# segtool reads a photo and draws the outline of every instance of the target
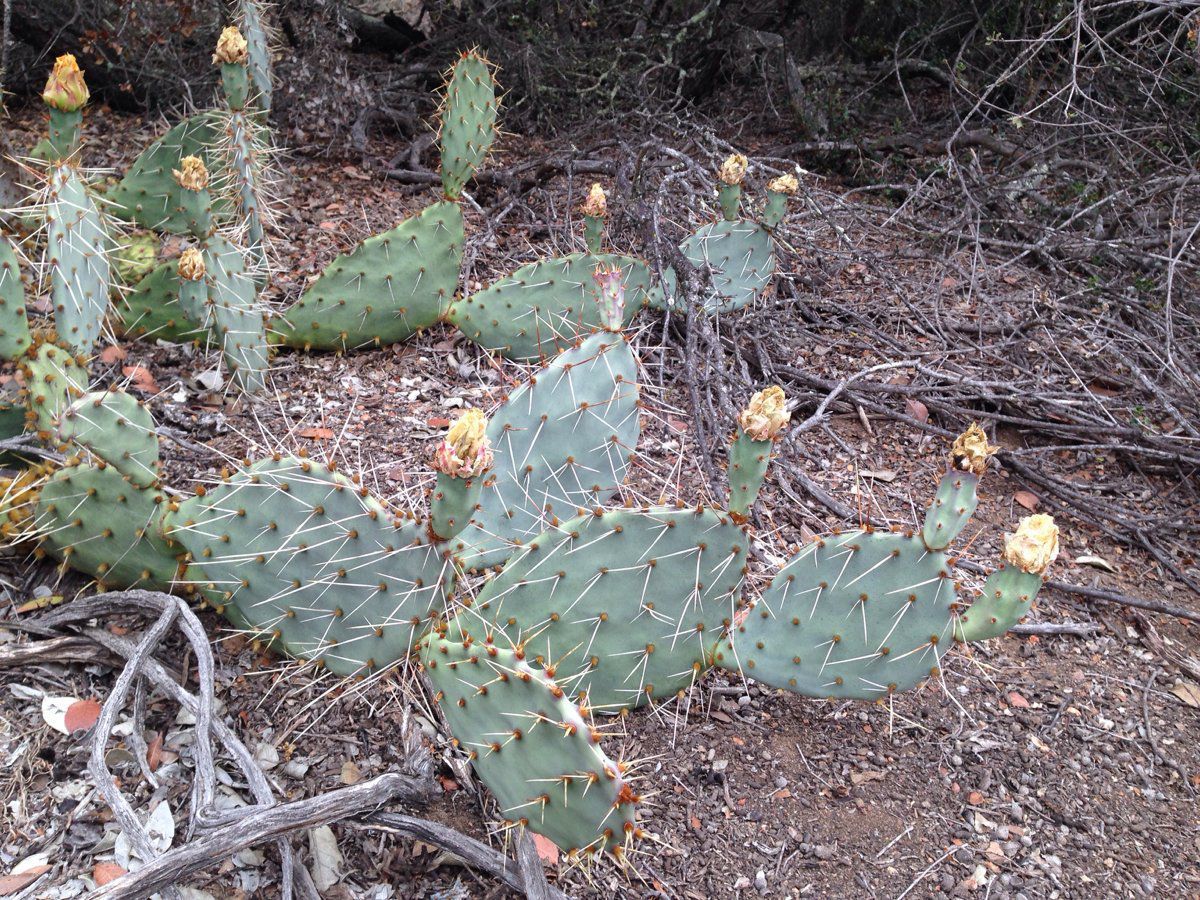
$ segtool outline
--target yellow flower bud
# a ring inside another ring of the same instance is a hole
[[[203,256],[197,248],[186,248],[178,260],[178,273],[181,279],[192,281],[200,281],[205,277],[206,268]]]
[[[70,54],[64,54],[56,59],[52,72],[48,79],[42,95],[44,103],[61,112],[75,112],[81,109],[88,101],[90,94],[81,71],[74,56]]]
[[[606,215],[606,195],[602,187],[599,183],[594,183],[585,201],[582,205],[581,209],[584,215],[594,217],[602,217]]]
[[[976,476],[982,476],[986,471],[988,460],[1000,447],[989,444],[984,430],[976,423],[972,422],[966,431],[956,439],[952,447],[950,456],[953,467],[958,470],[973,472]]]
[[[213,63],[222,65],[235,64],[245,64],[248,59],[248,44],[236,26],[227,26],[222,32],[218,40],[213,58]]]
[[[479,409],[468,407],[453,425],[435,453],[433,465],[436,470],[455,477],[472,478],[485,472],[492,466],[493,456],[486,433],[487,419]]]
[[[728,185],[737,185],[741,184],[748,168],[748,160],[744,155],[735,153],[725,160],[719,171],[719,177],[722,182]]]
[[[1052,517],[1045,514],[1036,514],[1022,519],[1015,534],[1005,535],[1004,558],[1008,563],[1027,573],[1042,575],[1059,554],[1059,530]]]
[[[773,440],[790,421],[790,414],[786,407],[786,397],[781,387],[772,386],[754,394],[748,406],[738,416],[739,427],[752,439],[762,441]]]
[[[768,190],[773,192],[791,196],[796,194],[799,188],[798,180],[794,174],[788,173],[771,180],[768,185]]]
[[[182,157],[180,162],[181,168],[173,171],[174,178],[179,185],[186,190],[199,191],[207,188],[209,181],[209,174],[202,159],[195,156]]]

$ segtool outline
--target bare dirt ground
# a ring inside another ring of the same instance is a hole
[[[1200,690],[1177,662],[1200,654],[1196,625],[1045,591],[1031,620],[1093,626],[1086,636],[1010,635],[952,655],[940,681],[877,705],[809,701],[719,673],[709,674],[682,700],[606,722],[609,752],[636,763],[648,838],[625,873],[604,862],[587,869],[547,862],[554,884],[574,897],[1200,897],[1200,839],[1195,791],[1200,787]],[[226,461],[282,447],[335,457],[361,471],[373,492],[402,506],[420,507],[430,479],[425,457],[445,418],[462,404],[492,405],[519,370],[497,365],[445,328],[400,345],[341,357],[280,352],[270,399],[239,401],[196,380],[218,364],[184,347],[123,341],[93,366],[93,381],[128,381],[180,440],[163,442],[169,483],[180,489],[215,478]],[[439,796],[418,813],[503,847],[503,835],[488,835],[496,813],[461,760],[453,758],[412,672],[400,672],[366,685],[336,684],[260,651],[204,610],[217,658],[217,692],[225,715],[288,799],[309,796],[402,767],[401,724],[409,711],[437,761]],[[59,734],[42,717],[43,696],[105,699],[114,671],[100,654],[89,664],[49,662],[0,670],[0,870],[40,853],[47,870],[12,896],[82,897],[112,854],[115,828],[85,775],[87,733]],[[324,161],[287,160],[275,300],[291,297],[338,252],[428,202],[427,192],[382,181],[358,160]],[[932,491],[945,449],[934,440],[891,422],[849,412],[805,437],[801,467],[823,488],[868,515],[911,523]],[[327,897],[501,897],[509,893],[426,845],[347,825],[334,827],[341,856]],[[689,439],[692,423],[653,318],[637,340],[647,367],[647,424],[630,492],[634,497],[694,500],[706,492]],[[1197,608],[1200,604],[1152,561],[1111,543],[1097,530],[1066,520],[1058,577]],[[158,788],[143,780],[129,753],[113,742],[110,762],[140,809],[185,803],[190,786],[189,724],[171,703],[151,694],[147,721],[158,760]],[[812,533],[853,525],[786,496],[769,477],[755,528],[762,552],[757,579]],[[554,211],[509,227],[469,253],[468,280],[487,281],[521,262],[571,243]],[[1003,530],[1026,512],[1017,495],[1030,486],[994,471],[987,480],[967,559],[994,564]],[[220,897],[277,897],[278,862],[271,847],[245,852],[187,886]],[[82,580],[20,555],[5,558],[6,615],[31,596],[67,595],[86,588]],[[795,363],[830,373],[859,366],[831,332],[827,347],[794,346]],[[139,122],[122,119],[124,137],[95,160],[125,163],[152,134]],[[790,335],[776,304],[747,311],[747,331]],[[1041,284],[1038,274],[1021,270],[994,284],[1012,304]],[[311,868],[331,860],[302,837],[295,844]],[[804,279],[800,253],[783,255],[784,277]],[[859,283],[850,292],[865,310],[881,299]],[[921,272],[910,284],[915,302],[937,273]],[[120,634],[145,623],[118,619],[99,624]],[[1116,573],[1075,562],[1082,556],[1102,557]],[[170,661],[187,679],[192,663],[183,652]],[[0,622],[0,646],[24,639]],[[483,233],[479,211],[468,212],[468,232]],[[111,133],[115,122],[102,115],[95,127]]]

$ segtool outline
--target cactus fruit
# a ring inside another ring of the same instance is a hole
[[[739,217],[739,211],[742,189],[741,185],[748,168],[748,159],[743,155],[735,153],[727,158],[719,169],[718,178],[718,196],[724,219],[730,222],[736,221]]]
[[[40,440],[49,441],[56,432],[58,417],[73,401],[85,395],[88,389],[88,375],[82,359],[75,356],[70,349],[58,343],[55,335],[51,334],[35,335],[32,346],[18,364],[24,383],[27,427],[36,431]]]
[[[25,303],[25,292],[18,258],[13,244],[6,238],[0,236],[0,360],[15,360],[23,355],[32,344]]]
[[[788,200],[797,193],[799,186],[796,176],[788,173],[774,179],[768,184],[766,197],[763,208],[762,217],[763,222],[769,229],[776,229],[785,217]]]
[[[182,234],[192,230],[184,209],[182,190],[172,173],[179,169],[183,158],[193,156],[202,159],[209,168],[214,167],[215,148],[220,138],[218,124],[210,113],[200,113],[178,123],[140,154],[121,181],[107,195],[114,215],[155,231]],[[218,212],[222,211],[222,201],[219,197],[216,203]]]
[[[236,12],[240,31],[247,43],[247,68],[251,84],[251,103],[263,113],[268,114],[271,109],[273,94],[271,67],[271,47],[273,36],[264,19],[262,5],[256,0],[238,0]]]
[[[79,132],[82,119],[82,109],[87,104],[90,94],[81,71],[73,54],[64,54],[56,59],[52,72],[43,91],[42,98],[49,108],[49,132],[46,158],[51,161],[69,159],[79,148]]]
[[[71,567],[90,574],[107,587],[140,587],[153,590],[170,590],[177,572],[176,549],[160,535],[166,497],[158,489],[138,487],[122,475],[114,466],[82,464],[76,461],[58,470],[41,489],[36,515],[36,525],[43,542],[42,547]]]
[[[572,856],[610,851],[619,857],[638,834],[634,813],[640,800],[624,777],[623,767],[602,751],[599,734],[549,673],[529,664],[521,651],[495,646],[490,637],[478,642],[458,631],[457,620],[449,626],[453,637],[430,636],[422,644],[422,663],[456,744],[468,753],[476,773],[497,799],[505,822],[518,823],[545,837]]]
[[[443,554],[444,546],[429,542],[421,522],[397,517],[349,478],[320,463],[289,457],[263,459],[233,474],[214,487],[180,504],[168,518],[167,534],[189,552],[188,581],[197,586],[233,624],[271,641],[292,656],[314,660],[340,675],[367,675],[408,656],[431,620],[440,614],[455,577]]]
[[[517,546],[541,533],[559,515],[574,515],[579,507],[595,507],[614,494],[622,482],[640,433],[636,356],[622,335],[602,330],[573,348],[564,351],[517,389],[492,416],[487,432],[495,458],[492,476],[485,480],[479,508],[469,525],[450,544],[467,567],[481,568],[502,562]]]
[[[69,165],[55,165],[48,174],[46,193],[47,242],[46,261],[49,270],[56,325],[60,337],[77,350],[88,352],[100,337],[109,302],[110,278],[109,252],[111,248],[106,219],[90,195],[78,171]]]
[[[450,429],[445,440],[440,444],[434,456],[433,465],[438,473],[437,484],[431,500],[430,519],[430,537],[439,541],[447,541],[459,533],[466,525],[478,507],[483,481],[493,462],[493,456],[486,432],[487,420],[478,409],[468,408]]]
[[[1001,635],[1027,613],[1041,585],[1045,572],[1059,553],[1059,531],[1051,516],[1039,514],[1022,519],[1015,534],[1006,536],[1003,554],[1005,563],[987,578],[981,594],[968,609],[959,616],[959,637],[963,640],[981,640]]]
[[[285,344],[303,349],[346,350],[394,343],[436,323],[445,312],[457,286],[464,239],[462,209],[454,202],[436,202],[390,230],[367,239],[348,255],[339,256],[288,311],[277,327]]]
[[[116,237],[112,258],[113,280],[116,285],[127,286],[136,285],[153,272],[157,265],[158,238],[148,231]]]
[[[541,665],[554,671],[557,682],[596,708],[632,708],[687,688],[708,665],[725,626],[731,622],[746,563],[746,535],[728,516],[707,508],[648,507],[640,509],[596,510],[553,526],[513,554],[500,574],[486,584],[473,609]]]
[[[479,52],[472,50],[461,55],[449,72],[440,116],[441,174],[445,196],[451,200],[458,200],[465,186],[489,152],[495,137],[498,106],[495,82],[490,64]]]
[[[786,406],[786,398],[780,386],[772,386],[753,395],[749,405],[738,416],[739,430],[729,449],[728,479],[730,486],[729,509],[736,520],[743,521],[748,517],[760,491],[770,458],[772,443],[791,418]]]
[[[150,488],[159,485],[161,467],[156,427],[150,412],[132,396],[120,391],[90,392],[71,404],[59,415],[58,436],[62,443],[75,445],[96,459],[110,465],[137,487]]]
[[[527,264],[483,290],[457,301],[451,308],[449,319],[471,340],[486,349],[520,361],[542,360],[554,355],[603,325],[597,303],[593,274],[598,266],[619,267],[623,273],[626,302],[624,320],[626,325],[657,290],[653,288],[650,273],[645,263],[634,258],[609,254],[577,254]]]
[[[945,549],[960,533],[978,506],[977,488],[979,480],[986,470],[988,459],[999,448],[989,445],[983,429],[973,422],[966,432],[957,438],[951,450],[949,469],[940,481],[935,497],[926,514],[922,531],[923,540],[930,549]]]
[[[595,256],[600,254],[602,249],[605,217],[607,213],[607,197],[600,183],[593,183],[588,195],[581,208],[584,218],[585,243],[589,254]]]

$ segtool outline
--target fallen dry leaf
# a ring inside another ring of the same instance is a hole
[[[82,699],[71,704],[65,712],[64,723],[69,732],[87,730],[95,724],[99,717],[101,709],[100,703],[94,699]]]
[[[342,765],[340,776],[343,783],[349,785],[357,784],[361,779],[361,773],[355,762],[348,760]]]
[[[870,770],[861,772],[855,771],[851,773],[850,777],[853,784],[857,785],[876,780],[882,780],[886,775],[881,771]]]
[[[1169,691],[1173,694],[1189,707],[1200,708],[1200,686],[1189,682],[1183,682],[1172,687]]]
[[[127,870],[115,862],[111,861],[102,861],[96,863],[93,870],[92,876],[97,886],[103,886],[113,881],[127,873]]]
[[[333,438],[334,434],[332,429],[325,427],[310,426],[300,430],[297,434],[301,437],[317,440],[327,440]]]
[[[153,737],[149,742],[147,746],[147,763],[149,768],[152,772],[157,770],[163,761],[163,736],[160,732],[155,732]]]
[[[1032,511],[1036,509],[1041,500],[1036,495],[1029,491],[1023,490],[1019,490],[1014,495],[1014,500],[1020,505],[1026,509]]]
[[[540,834],[533,833],[533,841],[539,857],[545,866],[555,866],[558,862],[560,849],[552,841]]]
[[[911,398],[906,401],[906,410],[908,415],[912,418],[922,423],[928,423],[929,413],[927,406],[922,402]]]
[[[1010,691],[1007,696],[1009,702],[1013,707],[1022,708],[1029,708],[1030,704],[1022,695],[1015,691]]]
[[[129,379],[133,388],[144,393],[155,395],[161,392],[152,374],[146,367],[139,365],[132,365],[121,368],[123,375]]]
[[[22,890],[34,882],[40,875],[49,870],[50,866],[39,866],[20,873],[0,876],[0,897],[4,897]]]
[[[1087,565],[1114,574],[1118,571],[1115,566],[1107,560],[1097,555],[1083,555],[1075,559],[1076,564],[1083,565]]]
[[[119,345],[113,344],[105,347],[100,353],[98,358],[102,363],[111,364],[122,361],[127,357],[127,351]]]

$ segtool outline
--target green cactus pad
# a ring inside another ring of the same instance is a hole
[[[628,324],[643,306],[659,302],[648,268],[642,260],[612,254],[578,254],[543,260],[523,266],[486,288],[454,303],[448,317],[469,339],[486,349],[516,360],[541,360],[553,356],[602,326],[593,275],[599,265],[620,267],[625,275],[624,324]]]
[[[131,395],[118,391],[89,393],[71,404],[59,417],[58,437],[63,443],[76,445],[113,467],[136,486],[146,488],[158,485],[161,470],[158,441],[154,420],[148,409]]]
[[[637,510],[607,510],[600,514],[587,513],[547,530],[514,554],[497,577],[487,583],[474,608],[541,665],[553,668],[556,680],[573,693],[585,695],[589,707],[632,708],[653,699],[663,699],[688,687],[708,665],[725,626],[732,621],[746,560],[746,534],[726,515],[712,509],[653,507]]]
[[[266,129],[257,123],[251,115],[238,110],[227,114],[214,113],[222,136],[221,150],[225,163],[222,167],[223,174],[216,184],[216,194],[226,200],[216,205],[236,209],[240,223],[244,230],[244,240],[255,276],[264,274],[266,266],[264,220],[267,210],[264,198],[265,175],[264,168],[267,158]]]
[[[478,512],[451,544],[466,567],[481,568],[501,562],[520,544],[537,536],[558,517],[574,517],[580,508],[598,506],[614,494],[624,480],[629,461],[640,435],[636,357],[622,335],[600,331],[577,346],[561,353],[514,392],[491,417],[487,432],[494,455],[492,474],[485,480]]]
[[[56,433],[58,416],[75,400],[85,395],[88,389],[88,374],[81,360],[68,349],[48,339],[35,339],[34,345],[19,364],[25,387],[30,423],[44,440],[49,440]]]
[[[172,260],[157,267],[122,298],[118,299],[113,306],[117,320],[114,325],[121,334],[133,337],[145,337],[183,343],[189,343],[198,340],[207,343],[212,335],[203,326],[191,321],[180,303],[180,282],[177,262]]]
[[[495,82],[488,62],[474,50],[462,55],[451,70],[443,101],[440,132],[442,182],[446,197],[453,200],[459,198],[464,187],[487,155],[495,138],[498,105]]]
[[[423,642],[421,659],[456,744],[468,753],[477,774],[498,801],[505,822],[521,823],[568,852],[589,853],[607,850],[621,852],[636,834],[635,811],[639,799],[631,790],[618,764],[602,751],[599,735],[554,680],[525,660],[520,652],[495,646],[490,640],[474,641],[458,632],[455,641],[433,636]]]
[[[135,161],[124,178],[107,195],[113,215],[155,231],[182,234],[189,233],[189,223],[183,212],[182,191],[171,173],[180,168],[180,160],[186,156],[199,156],[215,179],[220,176],[217,154],[209,149],[218,146],[221,135],[217,122],[210,113],[200,113],[180,122],[149,146]]]
[[[157,490],[138,487],[128,481],[114,466],[69,465],[57,471],[41,490],[35,520],[45,548],[73,568],[97,578],[106,586],[120,588],[137,587],[155,590],[169,590],[177,570],[176,550],[159,535],[166,497]]]
[[[115,285],[136,285],[151,274],[157,266],[157,254],[159,247],[159,238],[148,231],[116,237],[112,260],[113,264],[113,279]]]
[[[960,614],[959,627],[959,638],[969,641],[982,640],[1002,635],[1028,613],[1043,581],[1042,575],[1025,572],[1015,566],[1003,565],[986,579],[982,593],[969,608]]]
[[[248,56],[247,67],[253,90],[252,100],[255,107],[265,113],[270,113],[273,95],[271,55],[272,34],[264,20],[258,0],[237,0],[237,15],[239,29],[247,43]]]
[[[959,535],[977,508],[978,502],[977,488],[980,480],[978,476],[971,472],[956,470],[952,468],[944,474],[940,481],[935,497],[925,516],[922,532],[922,536],[927,547],[934,550],[944,550]]]
[[[777,266],[770,232],[760,224],[747,220],[728,221],[723,220],[703,226],[680,245],[680,250],[693,265],[711,267],[711,292],[704,299],[704,310],[709,313],[732,311],[753,302],[771,282]],[[676,304],[676,276],[672,269],[663,272],[663,288],[667,306]],[[652,297],[651,306],[659,306]]]
[[[939,671],[942,656],[953,644],[956,622],[956,590],[945,554],[927,549],[919,535],[855,532],[826,537],[802,549],[773,579],[771,585],[733,633],[732,650],[726,645],[718,655],[718,665],[776,687],[815,697],[875,699],[913,687]]]
[[[50,169],[46,207],[47,229],[47,257],[56,326],[60,338],[77,350],[88,352],[99,338],[109,304],[110,276],[109,253],[111,246],[105,219],[96,205],[77,171],[72,166],[62,165]]]
[[[185,501],[168,519],[168,533],[191,554],[187,576],[235,625],[271,640],[283,651],[298,658],[317,660],[339,675],[368,674],[407,657],[431,620],[440,614],[455,578],[441,547],[428,541],[423,523],[397,518],[347,477],[311,460],[284,457],[258,461],[201,495]]]
[[[284,343],[298,348],[339,351],[395,343],[437,322],[445,312],[457,288],[464,236],[462,211],[456,203],[438,202],[388,231],[367,239],[350,254],[338,257],[287,312],[279,328]]]
[[[265,389],[270,362],[270,349],[267,339],[264,312],[258,302],[256,285],[248,273],[245,256],[241,250],[219,235],[214,235],[205,242],[203,252],[206,270],[205,283],[207,287],[207,318],[204,325],[216,334],[221,344],[224,360],[236,384],[246,393],[258,393]]]
[[[32,345],[25,304],[25,292],[18,258],[12,244],[8,239],[0,237],[0,359],[14,360],[23,355]]]

